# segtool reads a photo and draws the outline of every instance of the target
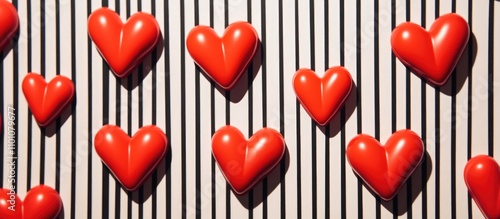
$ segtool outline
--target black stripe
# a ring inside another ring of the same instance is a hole
[[[32,149],[33,145],[32,136],[32,130],[33,120],[31,111],[28,107],[28,126],[27,135],[28,139],[27,144],[28,149],[27,160],[27,164],[28,168],[27,173],[27,190],[31,189],[32,164]],[[32,23],[31,16],[32,18],[31,11],[31,1],[27,1],[27,31],[28,39],[32,39]],[[27,65],[28,73],[33,71],[32,70],[32,40],[28,40],[27,49],[28,49],[27,54],[27,61],[28,61]],[[3,73],[2,75],[2,82],[3,80]],[[2,85],[3,87],[3,82]]]
[[[200,88],[200,76],[201,74],[200,69],[195,63],[195,112],[196,110],[195,117],[195,133],[196,137],[195,148],[195,169],[196,171],[195,176],[196,180],[195,184],[196,196],[196,218],[201,218],[202,214],[201,207],[201,151],[201,121],[200,123],[201,118],[200,93],[201,93]],[[199,24],[199,0],[194,0],[194,18],[195,26]]]
[[[103,59],[102,64],[102,71],[103,79],[102,84],[103,94],[102,105],[103,103],[102,110],[102,126],[109,124],[109,102],[110,98],[109,89],[109,68],[106,62]],[[101,202],[102,210],[102,218],[106,218],[109,217],[109,181],[110,173],[108,168],[102,162],[102,193],[101,191],[102,199],[102,204]],[[102,0],[102,7],[108,7],[108,0]]]
[[[421,138],[424,144],[425,151],[427,151],[427,104],[426,99],[427,101],[426,82],[423,80],[421,80]],[[421,180],[422,192],[421,191],[422,199],[422,218],[427,218],[427,174],[428,176],[427,169],[427,156],[424,156],[422,160],[422,171],[421,176],[422,176]],[[421,25],[424,29],[426,26],[426,1],[421,1]]]
[[[40,10],[42,14],[41,16],[40,14],[41,34],[40,40],[41,46],[40,56],[41,68],[41,74],[44,78],[46,74],[45,72],[46,70],[45,55],[46,51],[45,38],[45,32],[46,34],[45,25],[46,14],[45,11],[45,0],[41,0],[40,5]],[[44,127],[40,127],[41,131],[40,140],[41,140],[40,145],[40,173],[39,184],[44,184],[45,180],[45,157],[46,149],[45,140],[46,130]]]
[[[56,161],[55,186],[55,190],[59,192],[60,190],[60,157],[61,137],[60,132],[61,122],[61,118],[59,117],[56,121]],[[61,53],[60,50],[60,5],[59,0],[55,0],[56,8],[56,74],[59,75],[61,71],[60,58]]]
[[[330,218],[330,143],[328,135],[325,135],[325,198],[325,218]],[[324,30],[325,34],[324,41],[325,45],[324,46],[325,50],[324,51],[324,62],[325,60],[324,67],[326,71],[330,67],[329,60],[329,4],[328,0],[324,0]],[[330,125],[328,124],[325,128],[325,133],[330,133]]]
[[[346,140],[345,125],[341,125],[340,142],[340,159],[341,165],[340,163],[341,186],[341,218],[346,218],[346,161],[345,154]],[[345,7],[345,0],[339,0],[339,18],[340,26],[339,24],[340,40],[340,65],[345,67],[345,11],[344,13]],[[345,124],[346,116],[346,112],[345,107],[342,107],[340,116],[341,114],[340,124]]]
[[[132,95],[132,89],[127,89],[127,108],[128,106],[127,115],[127,134],[132,137],[132,112],[129,111],[132,109],[133,100]],[[133,192],[129,191],[127,191],[127,218],[131,218],[133,217],[132,212],[132,202],[134,194]],[[126,0],[126,14],[127,20],[131,15],[131,4],[130,0]],[[132,87],[133,81],[133,76],[131,75],[125,79],[128,88]]]
[[[280,101],[279,99],[280,111],[280,132],[283,137],[285,137],[285,105],[284,101],[285,97],[284,92],[284,61],[283,59],[284,55],[284,51],[283,20],[283,0],[279,0],[279,13],[278,11],[279,19],[279,70],[279,93]],[[280,212],[281,218],[286,218],[286,193],[285,180],[283,180],[285,176],[286,170],[286,156],[280,161],[280,181],[281,179],[280,188],[280,207],[281,205]],[[251,10],[249,6],[249,13],[248,11],[249,21],[251,20]],[[253,120],[248,120],[250,124]],[[251,79],[249,73],[249,82]],[[249,71],[250,74],[254,71]]]
[[[141,81],[144,77],[144,65],[141,63],[138,68],[138,72],[137,77],[133,78],[137,81],[133,84],[138,83],[138,92],[139,100],[138,121],[138,128],[140,129],[143,125],[144,106],[143,99],[143,83],[141,83]],[[139,208],[139,218],[142,219],[144,216],[144,183],[139,189],[138,193],[139,203],[138,202]],[[142,0],[138,0],[137,2],[138,12],[142,11]]]
[[[151,65],[152,71],[152,93],[151,91],[152,99],[152,125],[157,125],[157,73],[156,62],[158,57],[157,56],[158,49],[156,47],[152,53]],[[157,170],[152,172],[152,206],[151,208],[152,218],[155,219],[157,218],[157,191],[158,177],[159,167]],[[156,0],[151,0],[151,14],[156,17]],[[117,216],[114,217],[118,218]]]
[[[211,210],[212,218],[216,218],[216,167],[215,160],[213,156],[211,156],[211,195],[212,193],[211,200],[211,204],[212,208]],[[215,83],[212,79],[211,81],[210,98],[211,126],[211,135],[212,137],[216,130],[215,123]],[[209,17],[210,27],[214,29],[214,0],[210,0],[209,3],[210,19]]]
[[[186,218],[187,213],[186,210],[187,199],[186,190],[186,139],[186,93],[185,68],[186,70],[185,55],[185,14],[184,1],[180,0],[180,33],[181,37],[180,38],[181,52],[180,56],[181,60],[181,118],[181,176],[182,190],[181,194],[182,208],[182,218]]]
[[[88,121],[88,134],[87,132],[88,140],[88,147],[87,154],[88,154],[87,173],[87,218],[92,218],[92,184],[93,180],[92,173],[92,155],[93,141],[91,136],[93,136],[92,129],[92,108],[93,104],[92,99],[92,83],[93,79],[92,74],[93,74],[92,69],[92,43],[90,37],[88,37],[87,48],[88,57],[87,58],[88,72],[89,70],[88,77],[87,97],[88,99],[87,115]],[[91,0],[87,0],[87,14],[88,16],[92,13],[91,8]]]
[[[71,140],[71,197],[71,207],[70,218],[75,218],[76,216],[76,160],[77,154],[76,144],[77,146],[76,139],[76,126],[77,128],[76,121],[77,110],[76,107],[76,101],[73,101],[71,106],[72,114],[71,118],[72,123],[71,132],[72,139]],[[72,0],[71,3],[71,60],[71,75],[73,83],[75,84],[77,83],[76,74],[77,69],[76,65],[76,31],[75,4],[75,0]]]
[[[356,0],[356,47],[357,51],[356,56],[356,82],[358,90],[357,97],[357,129],[358,133],[362,133],[362,122],[361,91],[362,84],[361,75],[361,0]],[[363,204],[362,181],[358,176],[358,184],[357,188],[358,198],[358,217],[361,218],[363,217]]]
[[[410,67],[406,67],[406,118],[405,124],[406,122],[406,129],[411,129],[411,72],[409,68]],[[406,212],[408,219],[412,218],[412,184],[412,180],[411,176],[407,179],[406,192],[407,192],[406,197]],[[407,21],[411,21],[411,4],[410,0],[406,0],[406,19]]]
[[[252,136],[253,134],[253,88],[252,84],[254,68],[253,63],[249,66],[247,73],[248,75],[247,81],[249,83],[247,84],[248,88],[248,122],[248,136]],[[248,192],[248,201],[249,205],[248,209],[249,217],[247,218],[251,219],[254,217],[253,210],[254,206],[253,204],[254,200],[253,193],[253,189]],[[247,20],[250,24],[252,21],[252,7],[251,0],[247,0]]]
[[[115,109],[116,113],[115,114],[115,125],[121,128],[121,81],[122,80],[117,77],[115,77],[115,95],[116,93],[115,100],[116,100]],[[121,185],[119,181],[115,178],[113,176],[113,178],[115,182],[115,208],[114,210],[115,214],[115,218],[120,218],[121,214]],[[120,0],[115,0],[115,12],[120,15]]]
[[[440,88],[435,86],[435,137],[434,135],[436,145],[435,146],[435,168],[434,166],[435,172],[435,204],[436,202],[435,211],[435,218],[439,218],[440,214],[440,149],[441,145],[440,140]],[[435,18],[439,18],[440,4],[440,0],[435,0]]]
[[[14,116],[15,122],[16,120],[14,127],[15,136],[18,136],[19,130],[18,131],[19,123],[19,113],[16,113],[19,108],[19,54],[18,43],[12,41],[13,47],[13,83],[14,81],[13,90],[14,108],[16,111],[15,115]],[[15,180],[13,184],[17,190],[18,180],[18,174],[15,174],[14,179]],[[16,146],[14,150],[15,156],[16,157],[18,156],[19,146]],[[17,0],[13,0],[12,3],[17,10],[18,5]],[[17,171],[19,165],[17,161],[14,166]],[[2,116],[3,114],[3,99],[2,101]],[[2,87],[1,91],[3,91],[3,84]],[[3,66],[3,61],[0,61],[2,64]],[[2,146],[3,144],[3,137],[2,140]],[[3,58],[3,52],[1,57]],[[2,70],[3,72],[3,68],[2,66]]]
[[[297,217],[300,218],[302,217],[302,201],[301,182],[302,178],[301,169],[301,133],[300,126],[301,128],[300,115],[300,104],[298,100],[296,100],[296,105],[295,109],[296,115],[296,150],[297,156],[296,154],[297,170]],[[300,38],[299,31],[299,0],[295,0],[295,10],[294,14],[295,22],[295,62],[295,69],[300,69],[299,62],[300,64],[299,54],[300,50],[299,45],[299,36]]]
[[[226,101],[225,99],[225,115],[226,125],[230,125],[230,101],[231,93],[228,89],[225,92]],[[226,218],[231,218],[231,189],[230,185],[226,182]],[[224,26],[226,29],[229,24],[229,4],[228,0],[224,0]]]
[[[495,18],[494,12],[495,2],[490,0],[489,9],[488,34],[488,152],[489,156],[493,156],[494,152],[494,93],[494,85],[493,87],[494,79],[494,26]]]
[[[317,218],[317,159],[316,155],[317,150],[316,133],[316,125],[315,121],[311,118],[311,139],[312,161],[311,159],[312,165],[312,218]],[[316,67],[315,58],[315,29],[314,18],[315,14],[314,7],[314,1],[310,1],[309,8],[310,42],[310,64],[311,70],[315,71]]]
[[[380,74],[379,51],[379,4],[378,0],[374,0],[374,41],[374,101],[374,117],[374,134],[376,139],[380,141],[380,102],[379,100],[380,96],[380,92],[379,81],[380,83],[379,74]],[[376,200],[376,218],[381,218],[381,199],[377,195]]]
[[[171,172],[170,165],[168,161],[171,160],[172,153],[171,144],[171,100],[170,93],[171,95],[170,64],[170,31],[166,31],[170,29],[169,21],[170,23],[169,14],[169,6],[168,2],[163,3],[164,19],[164,43],[163,41],[165,47],[164,51],[165,81],[164,80],[165,86],[165,130],[168,140],[168,146],[170,153],[166,153],[166,158],[167,162],[165,162],[166,176],[165,175],[166,187],[166,201],[165,205],[166,211],[166,217],[171,219],[172,205],[172,195]]]
[[[266,0],[261,0],[261,38],[262,66],[262,71],[261,76],[262,74],[262,110],[263,116],[262,121],[263,127],[267,127],[267,58],[266,54],[267,48],[266,46],[267,42],[266,31],[267,33],[266,25],[267,27],[266,16]],[[263,187],[262,194],[263,200],[262,204],[263,208],[263,218],[267,218],[268,210],[268,201],[267,197],[268,191],[268,181],[266,176],[262,182]]]
[[[473,52],[474,51],[473,44],[473,40],[469,40],[468,47],[468,76],[467,74],[468,81],[467,108],[467,160],[471,159],[472,153],[472,81],[472,66],[474,61]],[[468,21],[470,30],[472,30],[473,24],[473,14],[472,16],[473,0],[468,0]],[[472,198],[468,191],[467,193],[468,199],[467,198],[468,218],[472,218]]]
[[[397,80],[396,67],[396,59],[395,55],[391,52],[391,133],[392,133],[396,132],[397,124],[397,93],[396,84]],[[391,30],[393,30],[396,26],[396,0],[391,0]],[[393,218],[397,218],[398,216],[398,195],[396,195],[393,200],[392,202],[392,206]]]
[[[457,91],[457,71],[458,70],[454,69],[451,78],[451,87],[452,85],[451,92],[452,93],[451,100],[451,146],[450,144],[451,150],[451,182],[452,180],[451,187],[451,214],[452,218],[457,218],[456,210],[457,206],[456,199],[456,118],[457,120],[456,113],[456,109],[457,97],[456,99]],[[456,0],[452,0],[452,13],[456,13]]]

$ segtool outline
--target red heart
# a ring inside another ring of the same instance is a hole
[[[8,1],[0,0],[0,51],[3,50],[5,45],[9,43],[9,42],[13,37],[16,33],[19,27],[19,20],[16,8],[9,2]]]
[[[301,69],[296,72],[293,81],[294,89],[298,99],[310,116],[321,126],[325,126],[342,106],[344,102],[347,98],[352,88],[352,79],[349,72],[345,68],[338,66],[340,67],[333,67],[327,70],[322,78],[318,77],[315,72],[309,69]]]
[[[469,36],[469,27],[466,21],[459,15],[452,13],[441,16],[433,23],[428,32],[419,25],[409,22],[401,24],[393,30],[391,37],[392,50],[402,63],[409,67],[413,72],[438,86],[444,85],[447,80],[456,66],[468,42]]]
[[[121,78],[127,77],[133,69],[135,69],[155,47],[161,35],[159,26],[154,16],[150,14],[139,12],[131,16],[124,25],[117,13],[107,8],[103,7],[93,12],[88,19],[88,31],[91,38],[102,56],[116,75]]]
[[[348,145],[346,152],[347,158],[352,168],[374,192],[384,200],[388,201],[393,198],[404,183],[410,176],[422,160],[424,153],[424,146],[422,140],[417,134],[410,130],[401,130],[394,133],[388,140],[385,146],[382,146],[379,141],[372,137],[367,135],[361,134],[352,139]]]
[[[465,182],[472,197],[485,217],[488,218],[500,218],[500,167],[493,158],[485,155],[479,155],[469,160],[466,165],[464,171],[464,176]]]
[[[247,141],[241,132],[237,128],[230,126],[224,126],[215,133],[212,138],[212,153],[220,168],[224,176],[233,189],[238,194],[244,194],[263,178],[279,163],[283,156],[285,151],[285,143],[283,138],[280,133],[273,129],[269,128],[263,128],[257,132]]]
[[[32,188],[26,195],[24,201],[21,201],[19,197],[16,194],[14,190],[8,189],[0,189],[0,218],[16,219],[20,219],[27,218],[25,219],[43,218],[50,219],[57,218],[62,210],[63,204],[58,192],[48,186],[40,185]]]
[[[22,83],[22,89],[30,109],[39,125],[42,126],[48,126],[55,118],[59,117],[62,112],[72,101],[75,93],[74,83],[66,77],[59,75],[55,77],[47,84],[43,76],[35,73],[28,73],[25,77]]]
[[[138,189],[143,182],[153,171],[163,158],[167,150],[167,138],[163,131],[154,125],[141,127],[131,139],[120,127],[112,125],[107,125],[102,127],[95,137],[95,148],[97,153],[101,158],[104,163],[126,189],[132,191]]]
[[[205,26],[195,26],[189,33],[186,40],[187,48],[194,61],[203,69],[210,78],[223,88],[228,90],[231,89],[250,63],[256,52],[259,41],[258,35],[254,28],[248,22],[235,22],[228,26],[221,39],[212,28]]]

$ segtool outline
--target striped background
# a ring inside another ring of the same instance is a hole
[[[11,49],[3,52],[3,59],[0,63],[0,109],[5,119],[8,105],[16,109],[17,133],[17,191],[22,198],[30,188],[40,184],[46,184],[58,190],[64,201],[64,218],[201,218],[300,218],[357,218],[482,218],[481,213],[469,197],[463,178],[463,167],[471,156],[485,153],[500,158],[500,150],[495,150],[495,136],[500,136],[499,117],[494,114],[500,106],[499,81],[494,75],[496,63],[500,62],[500,50],[494,41],[500,30],[500,2],[483,0],[393,0],[355,1],[339,0],[325,1],[287,0],[267,1],[235,0],[141,1],[13,0],[21,21],[19,38]],[[391,53],[390,32],[397,24],[409,20],[428,28],[438,15],[450,12],[459,13],[468,21],[472,31],[471,40],[449,83],[440,88],[430,86],[408,71]],[[345,146],[358,133],[371,134],[384,143],[393,131],[410,128],[421,135],[426,145],[426,158],[393,202],[384,202],[374,197],[353,173],[345,158]],[[102,6],[108,6],[118,12],[123,19],[138,11],[148,12],[156,17],[162,29],[164,50],[158,49],[130,78],[120,80],[111,73],[87,35],[86,23],[89,13]],[[263,127],[274,127],[284,135],[288,149],[285,160],[261,183],[247,195],[238,197],[230,190],[212,157],[210,141],[212,133],[225,124],[235,125],[247,136]],[[197,24],[211,25],[220,34],[228,24],[240,20],[250,21],[259,33],[262,44],[254,63],[231,92],[219,91],[195,66],[185,47],[185,38],[190,29]],[[117,124],[132,135],[142,125],[156,124],[168,134],[171,150],[152,176],[138,192],[125,192],[102,164],[93,147],[93,135],[105,124]],[[296,69],[304,67],[315,69],[320,75],[326,68],[342,64],[350,71],[357,88],[349,98],[345,107],[327,128],[318,128],[297,101],[292,88],[292,77]],[[55,124],[45,129],[39,127],[28,110],[20,85],[23,78],[30,71],[41,73],[49,79],[59,74],[72,78],[77,88],[76,101]],[[7,163],[6,135],[1,134],[0,164]],[[0,171],[0,187],[7,187],[7,165]]]

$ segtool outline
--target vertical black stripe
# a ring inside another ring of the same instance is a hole
[[[284,46],[283,21],[283,0],[280,0],[278,4],[279,12],[278,11],[279,21],[279,94],[280,100],[279,98],[280,112],[280,132],[283,137],[285,137],[285,105],[284,101],[285,97],[284,92]],[[281,180],[285,178],[286,168],[286,156],[280,161],[280,177],[281,181],[280,186],[280,212],[281,218],[286,218],[286,193],[285,180]],[[249,15],[251,12],[249,10]],[[250,122],[253,120],[249,120]]]
[[[15,136],[18,136],[19,130],[18,131],[19,123],[19,113],[17,112],[19,108],[19,55],[18,42],[11,42],[13,46],[13,85],[13,96],[15,113],[14,117],[15,121],[14,129]],[[14,177],[14,181],[13,185],[17,190],[18,186],[18,173]],[[19,145],[17,145],[14,150],[14,157],[18,157]],[[18,5],[17,0],[12,1],[13,6],[17,9]],[[3,106],[4,104],[2,99],[1,108],[2,116],[3,114]],[[17,171],[19,165],[17,161],[14,166]],[[0,62],[3,66],[3,60],[0,60]],[[3,52],[1,52],[1,56],[3,59]],[[2,70],[1,74],[4,74],[2,65]],[[3,83],[1,90],[3,94]],[[3,146],[3,137],[1,140]]]
[[[395,133],[397,126],[396,120],[397,122],[397,89],[396,84],[397,80],[396,67],[396,59],[395,55],[391,52],[391,133]],[[393,30],[396,26],[396,0],[391,0],[391,30]],[[392,206],[393,218],[397,218],[398,216],[398,196],[396,195],[393,200],[392,202]],[[425,0],[421,1],[425,3]]]
[[[87,51],[88,55],[87,59],[88,77],[87,97],[88,99],[87,115],[88,121],[88,134],[87,132],[88,140],[88,148],[87,152],[88,156],[87,165],[87,218],[92,218],[92,185],[93,181],[92,172],[92,155],[93,141],[91,136],[93,136],[92,129],[92,108],[93,104],[92,99],[92,79],[93,81],[92,73],[93,75],[92,66],[92,43],[90,37],[88,37],[87,44]],[[88,16],[92,13],[91,8],[91,0],[87,0],[87,14]]]
[[[127,89],[127,105],[128,109],[127,114],[127,134],[132,137],[132,113],[130,110],[134,108],[132,108],[133,100],[132,95],[132,91],[131,89]],[[127,218],[131,219],[132,217],[133,219],[132,210],[132,204],[133,195],[134,193],[130,191],[127,191]],[[127,20],[131,15],[131,2],[132,1],[128,0],[126,2],[126,14]],[[132,87],[133,79],[133,73],[125,79],[127,84],[127,87]]]
[[[231,189],[230,185],[226,182],[226,218],[231,218]],[[228,89],[225,92],[226,101],[225,99],[225,115],[226,125],[230,125],[230,99],[231,93]],[[224,0],[224,26],[226,29],[229,24],[229,2],[228,0]]]
[[[138,84],[138,88],[139,104],[138,109],[139,107],[138,114],[138,128],[140,129],[143,125],[143,117],[144,113],[143,100],[143,85],[144,84],[139,81],[143,79],[144,73],[144,67],[142,63],[141,63],[138,68],[138,72],[136,79]],[[139,219],[142,219],[144,216],[144,183],[139,189],[138,193],[139,199],[139,204],[138,202],[139,208]],[[137,3],[137,7],[139,12],[142,11],[142,0],[138,0]]]
[[[195,148],[195,175],[196,207],[196,218],[200,219],[202,215],[201,206],[201,128],[200,130],[201,125],[200,98],[200,76],[201,74],[200,69],[195,63],[195,112],[196,110],[195,117],[195,133],[196,137]],[[199,0],[194,0],[194,18],[195,26],[199,24]]]
[[[165,179],[166,183],[166,201],[165,205],[166,211],[166,217],[169,219],[171,218],[172,206],[172,198],[171,169],[168,160],[169,156],[171,159],[173,149],[171,149],[171,100],[170,93],[171,95],[170,64],[170,35],[170,31],[169,6],[169,2],[164,2],[163,6],[164,16],[164,44],[165,48],[164,50],[165,82],[164,80],[165,86],[165,130],[168,140],[168,145],[170,153],[167,154],[165,159],[168,161],[165,163],[166,174]]]
[[[102,126],[109,124],[109,102],[110,98],[109,89],[109,68],[106,62],[103,59],[102,64],[102,73],[103,77],[102,86],[103,91],[102,108]],[[101,205],[102,207],[102,218],[109,217],[109,181],[110,173],[108,168],[102,162],[102,191],[101,193],[102,197],[102,201]],[[109,4],[108,0],[102,0],[102,6],[107,8]]]
[[[41,33],[40,41],[41,45],[40,59],[41,67],[41,74],[44,78],[45,77],[46,65],[45,60],[46,48],[45,41],[46,43],[45,37],[46,39],[45,32],[46,34],[45,27],[45,21],[46,17],[45,8],[45,0],[41,0],[40,5],[40,9],[41,13],[40,17]],[[41,131],[40,140],[41,140],[40,145],[40,175],[39,184],[44,184],[45,180],[45,151],[46,153],[45,137],[46,131],[44,127],[40,127]]]
[[[356,51],[357,49],[356,58],[356,82],[358,90],[357,97],[357,132],[362,134],[362,123],[361,90],[362,85],[361,74],[361,0],[356,0]],[[362,181],[358,176],[358,187],[357,191],[358,195],[358,218],[363,218],[363,198]]]
[[[347,218],[346,209],[346,160],[345,155],[346,139],[345,126],[346,114],[345,105],[341,110],[341,117],[340,121],[341,125],[340,141],[340,159],[341,191],[341,218]],[[345,7],[345,0],[339,0],[339,18],[340,26],[339,24],[340,40],[340,65],[345,67],[345,11],[344,13]]]
[[[296,105],[295,109],[296,115],[296,150],[297,156],[296,154],[297,170],[297,217],[302,219],[302,194],[301,189],[302,185],[301,182],[302,178],[301,169],[301,133],[300,126],[301,128],[300,115],[300,104],[298,100],[296,100]],[[300,68],[299,63],[300,65],[299,54],[300,54],[299,39],[300,35],[299,34],[299,0],[295,0],[295,10],[294,14],[295,32],[295,70]]]
[[[55,190],[59,192],[60,190],[60,157],[61,137],[60,133],[61,123],[61,118],[57,118],[56,123],[56,152],[55,150],[56,156],[56,164],[55,185]],[[61,53],[60,48],[60,7],[59,0],[55,0],[56,8],[56,74],[59,75],[61,71],[60,58]]]
[[[452,93],[451,100],[451,146],[450,144],[451,150],[451,210],[451,218],[457,218],[456,209],[457,205],[456,200],[456,141],[456,118],[457,120],[456,113],[456,109],[457,97],[456,99],[457,91],[457,78],[456,73],[458,72],[454,68],[451,78],[451,87],[452,85],[451,92]],[[452,0],[452,13],[456,13],[456,0]]]
[[[494,27],[495,17],[494,13],[495,1],[489,1],[489,6],[488,37],[488,152],[489,156],[493,156],[494,152],[494,94],[494,85],[493,87],[494,79]]]
[[[252,136],[253,134],[253,87],[252,85],[254,66],[252,62],[249,66],[247,73],[248,75],[248,79],[247,77],[248,82],[247,87],[248,85],[248,136]],[[253,189],[248,192],[248,200],[249,206],[248,211],[249,215],[248,219],[253,219],[254,214],[253,213],[253,208],[254,208],[253,204],[254,200],[253,195]],[[250,24],[252,21],[252,7],[251,0],[247,0],[247,20]]]
[[[152,125],[157,125],[157,71],[156,62],[158,57],[157,56],[158,49],[156,47],[152,53],[151,65],[152,71],[152,93],[151,91],[152,99]],[[157,192],[158,172],[158,168],[152,173],[152,205],[151,210],[153,219],[157,219]],[[151,14],[156,17],[156,0],[151,0]]]
[[[325,135],[325,198],[325,218],[330,218],[330,143],[328,135]],[[324,36],[325,34],[324,41],[324,69],[326,70],[330,67],[329,60],[329,4],[328,0],[324,0]],[[325,128],[325,133],[330,133],[330,123]]]
[[[116,93],[115,100],[116,100],[115,109],[116,113],[115,114],[115,125],[119,127],[121,127],[121,81],[122,80],[117,77],[115,77],[115,95]],[[114,209],[115,214],[115,218],[120,218],[121,214],[121,185],[119,181],[114,178],[115,180],[115,211]],[[115,12],[120,15],[120,0],[115,0]]]
[[[311,118],[311,139],[312,161],[311,159],[312,165],[312,218],[317,218],[317,154],[316,129],[316,125],[315,121]],[[315,57],[315,20],[314,1],[310,1],[309,7],[310,37],[310,61],[311,68],[314,72],[316,68]]]
[[[27,189],[28,191],[31,187],[32,164],[32,130],[33,120],[31,111],[28,107],[28,128],[27,132],[28,135],[27,148],[28,146],[27,163],[28,168],[27,173]],[[28,39],[32,39],[32,34],[31,5],[31,1],[27,1],[27,31]],[[27,50],[27,62],[28,60],[27,66],[28,72],[29,74],[32,70],[32,40],[28,40]],[[2,81],[3,79],[3,73],[2,75]],[[3,87],[3,82],[2,85]]]
[[[380,98],[380,93],[379,82],[380,82],[379,75],[380,74],[379,51],[379,4],[378,0],[374,0],[374,41],[374,101],[374,132],[375,138],[380,141]],[[377,195],[376,200],[376,218],[381,218],[381,199]]]
[[[467,74],[468,81],[467,88],[468,86],[467,103],[467,160],[471,159],[472,153],[472,84],[473,80],[472,75],[472,66],[474,61],[473,52],[474,51],[473,44],[473,40],[469,40],[468,45],[468,63],[467,67],[468,71],[468,76]],[[472,13],[473,5],[473,0],[468,0],[468,22],[470,30],[472,31],[473,25],[473,17]],[[467,191],[468,200],[467,201],[468,214],[468,218],[472,218],[472,198],[469,192]]]
[[[77,128],[76,121],[77,110],[76,107],[76,101],[73,101],[71,107],[73,113],[71,117],[72,124],[71,131],[71,137],[72,135],[71,142],[71,204],[70,208],[71,210],[70,214],[70,218],[75,218],[76,216],[76,161],[77,154],[76,144],[77,146],[76,139],[76,126]],[[77,69],[76,65],[76,53],[77,55],[76,46],[76,24],[75,0],[72,0],[71,3],[71,62],[71,75],[73,83],[77,84],[76,73]]]
[[[211,205],[212,207],[211,211],[211,215],[213,219],[216,218],[216,172],[215,158],[212,155],[211,158],[211,195],[212,193],[211,200]],[[212,79],[211,81],[210,98],[211,126],[211,135],[212,137],[216,130],[215,123],[215,83]],[[210,0],[209,3],[209,12],[210,16],[209,21],[211,29],[212,28],[214,28],[214,0]]]
[[[406,129],[411,129],[411,72],[409,68],[410,67],[406,67],[406,108],[406,122],[405,120],[406,125]],[[406,187],[407,191],[406,198],[407,218],[410,219],[412,218],[412,194],[412,182],[411,175],[406,182],[407,183]],[[410,0],[406,0],[406,21],[411,21],[411,2]]]
[[[425,80],[421,80],[421,138],[424,144],[425,151],[427,151],[427,100],[427,88]],[[427,169],[427,156],[424,156],[422,160],[422,167],[421,182],[422,190],[421,195],[422,193],[422,218],[427,218],[427,174],[428,176]],[[421,3],[421,25],[424,29],[426,26],[426,1],[424,0]]]
[[[185,60],[185,11],[184,0],[180,0],[180,18],[181,16],[180,25],[180,30],[181,40],[180,38],[181,52],[180,56],[181,60],[181,176],[182,190],[181,194],[182,208],[182,218],[186,218],[186,206],[187,202],[186,187],[186,130],[186,86],[185,76],[186,72],[185,71],[186,67]]]
[[[435,211],[435,218],[440,218],[440,149],[441,145],[440,140],[440,103],[440,87],[435,87],[435,124],[435,137],[434,135],[435,141],[435,175],[435,204],[436,202]],[[435,0],[435,18],[439,18],[440,4],[440,0]]]
[[[261,0],[261,33],[262,37],[261,41],[262,43],[261,47],[262,55],[262,111],[263,118],[262,119],[263,127],[267,127],[267,54],[267,36],[266,31],[267,33],[266,11],[267,13],[266,6],[266,0]],[[262,193],[263,199],[263,210],[262,214],[264,219],[267,218],[268,210],[268,199],[267,201],[268,181],[266,176],[263,181],[263,189]]]

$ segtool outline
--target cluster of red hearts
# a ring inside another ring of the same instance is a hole
[[[446,14],[437,19],[428,31],[416,24],[409,22],[403,23],[394,29],[390,40],[394,54],[416,74],[435,86],[441,86],[448,80],[468,42],[469,30],[467,22],[457,14]],[[393,134],[384,145],[369,135],[360,134],[352,139],[347,147],[346,156],[353,169],[382,200],[391,200],[420,163],[425,152],[421,138],[411,130],[402,130]],[[263,128],[248,139],[235,127],[225,125],[212,136],[212,152],[224,176],[237,194],[244,194],[269,173],[282,160],[286,147],[281,133],[269,128]],[[124,24],[117,13],[107,8],[102,8],[93,12],[88,19],[88,31],[99,52],[117,77],[126,78],[156,46],[161,37],[160,27],[152,15],[141,12],[134,14]],[[205,26],[194,27],[187,36],[186,46],[195,63],[221,88],[228,90],[232,88],[251,62],[257,50],[260,37],[250,23],[236,22],[228,26],[221,38],[212,28]],[[144,126],[131,138],[119,127],[107,124],[96,135],[94,141],[96,152],[126,190],[137,190],[163,158],[167,150],[167,137],[161,129],[155,126]],[[328,69],[320,78],[311,69],[301,69],[296,72],[292,82],[298,99],[310,116],[321,126],[325,126],[343,105],[353,86],[353,81],[347,69],[339,66]],[[22,83],[22,88],[29,107],[39,125],[43,127],[51,124],[70,103],[75,95],[74,82],[63,76],[57,76],[48,83],[40,74],[28,73]],[[485,216],[492,218],[500,218],[500,208],[497,204],[499,195],[500,167],[490,156],[478,156],[469,161],[464,172],[465,181],[472,196]],[[0,192],[0,215],[12,218],[25,218],[35,214],[40,218],[54,218],[62,208],[62,202],[56,191],[44,185],[30,189],[23,203],[9,188]],[[10,25],[0,25],[0,46],[5,45],[15,33],[19,24],[17,13],[14,7],[6,1],[0,1],[0,20]],[[8,211],[9,200],[15,200],[20,211]],[[40,203],[57,207],[45,208]]]

